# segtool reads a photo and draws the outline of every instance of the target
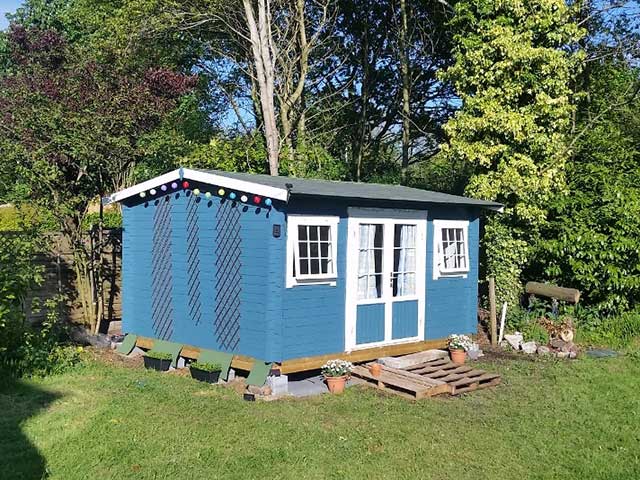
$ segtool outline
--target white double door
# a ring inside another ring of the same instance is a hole
[[[350,209],[348,224],[346,310],[345,315],[345,351],[416,341],[424,339],[425,306],[427,211],[376,209]]]

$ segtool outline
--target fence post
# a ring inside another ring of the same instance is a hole
[[[490,332],[491,344],[496,347],[497,344],[497,322],[496,301],[495,284],[495,280],[492,276],[489,280],[489,292],[490,314]]]

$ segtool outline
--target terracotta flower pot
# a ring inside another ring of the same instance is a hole
[[[347,376],[333,377],[325,377],[328,388],[331,393],[338,394],[343,392],[346,384]]]
[[[465,350],[461,349],[450,349],[450,354],[452,362],[456,364],[460,364],[460,365],[465,363],[466,355],[466,354]]]
[[[378,377],[381,373],[382,369],[382,365],[379,363],[373,363],[369,365],[369,370],[372,375],[376,377]]]

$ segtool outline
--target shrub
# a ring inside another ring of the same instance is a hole
[[[161,360],[172,360],[173,356],[169,353],[150,350],[145,353],[145,357]]]
[[[619,348],[627,347],[640,337],[640,309],[635,311],[627,312],[620,315],[606,318],[596,325],[589,328],[585,328],[580,324],[578,328],[578,337],[581,342],[609,346]]]
[[[190,368],[199,370],[207,372],[220,372],[222,369],[221,365],[213,363],[199,362],[195,361],[190,364]]]

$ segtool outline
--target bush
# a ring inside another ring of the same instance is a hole
[[[627,312],[620,315],[606,318],[596,325],[589,328],[585,328],[579,324],[578,331],[578,337],[581,342],[600,345],[605,345],[618,348],[622,348],[630,346],[634,341],[640,338],[640,310],[636,310],[631,312]]]
[[[34,254],[45,246],[37,232],[25,232],[20,235],[0,235],[0,376],[12,377],[16,378],[24,376],[41,376],[61,372],[80,361],[80,350],[65,343],[68,337],[65,326],[59,317],[60,307],[65,298],[57,297],[45,301],[43,307],[46,313],[44,322],[39,325],[32,325],[26,322],[23,307],[24,300],[30,289],[38,285],[41,281],[42,268],[34,267],[32,262]]]

